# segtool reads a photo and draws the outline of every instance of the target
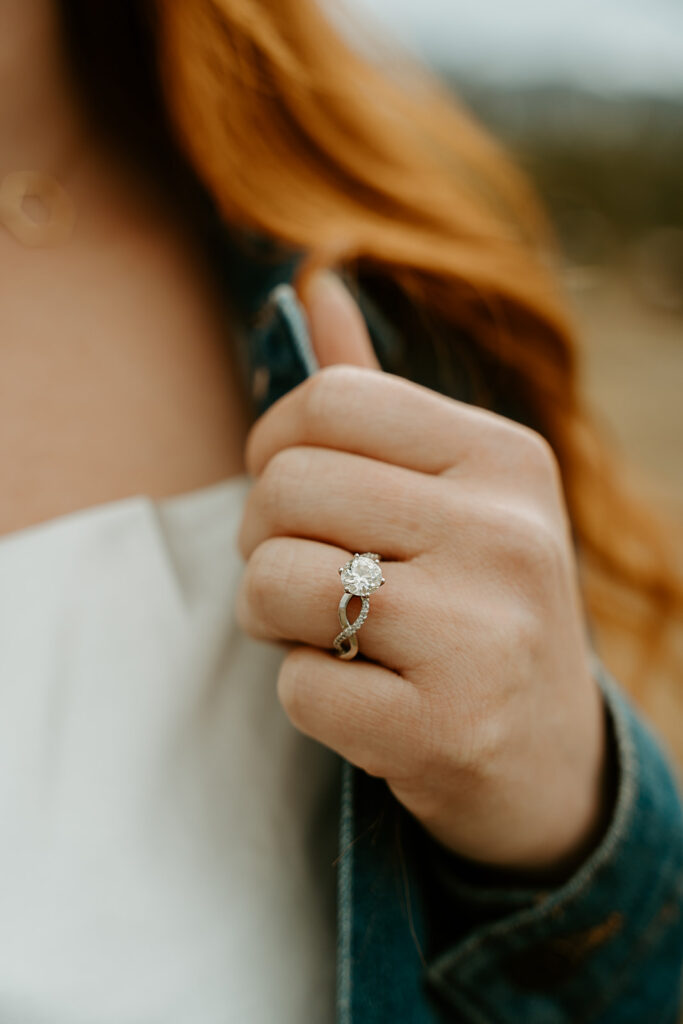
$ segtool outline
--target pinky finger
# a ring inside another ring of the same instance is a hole
[[[282,663],[277,684],[278,697],[289,718],[299,730],[332,749],[371,775],[395,779],[416,776],[422,751],[420,736],[425,718],[420,706],[425,696],[401,676],[375,663],[362,661],[342,661],[330,653],[306,646],[297,646],[292,649]]]

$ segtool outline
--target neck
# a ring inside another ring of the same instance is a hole
[[[0,0],[0,176],[15,171],[36,171],[52,174],[63,179],[68,176],[75,160],[83,130],[83,117],[62,44],[57,3],[53,0]]]

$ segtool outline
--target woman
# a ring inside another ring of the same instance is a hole
[[[610,610],[624,619],[638,592],[658,625],[680,612],[681,589],[637,513],[626,510],[581,407],[570,335],[545,265],[543,226],[525,186],[492,145],[429,84],[394,85],[345,47],[314,3],[228,0],[90,5],[79,0],[1,0],[3,148],[2,457],[2,816],[0,1015],[4,1021],[373,1021],[674,1021],[678,1002],[682,816],[670,766],[638,714],[592,653],[585,621],[609,582]],[[579,590],[576,550],[596,586]]]

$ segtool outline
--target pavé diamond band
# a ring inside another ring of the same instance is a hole
[[[350,660],[358,653],[359,646],[356,634],[367,618],[369,611],[369,595],[385,583],[380,566],[380,556],[375,553],[368,552],[361,554],[357,553],[343,566],[338,568],[345,591],[340,600],[338,614],[342,629],[333,642],[336,653],[341,659]],[[361,609],[356,619],[350,624],[347,615],[347,606],[353,596],[360,596],[362,603]]]

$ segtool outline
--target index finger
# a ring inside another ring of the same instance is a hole
[[[245,456],[248,472],[257,476],[278,450],[295,445],[312,445],[345,451],[431,474],[438,474],[456,465],[481,438],[508,423],[503,417],[449,398],[404,378],[378,370],[345,365],[335,365],[324,368],[278,400],[253,426],[247,440]]]

